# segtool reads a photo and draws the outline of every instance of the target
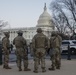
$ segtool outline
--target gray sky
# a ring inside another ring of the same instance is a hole
[[[37,25],[37,21],[38,21],[40,15],[42,14],[44,6],[44,3],[46,3],[47,7],[48,14],[49,12],[51,15],[51,11],[49,9],[49,5],[52,0],[0,0],[0,20],[8,21],[10,26],[10,27],[14,28],[17,27],[15,28],[22,27],[33,27]]]

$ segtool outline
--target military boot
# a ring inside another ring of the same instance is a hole
[[[24,71],[30,71],[32,70],[28,68],[24,68]]]
[[[19,67],[19,71],[22,71],[21,67]]]
[[[57,68],[56,66],[56,69],[60,69],[59,65]]]
[[[38,70],[35,70],[32,72],[37,73],[38,73]]]
[[[54,71],[56,69],[53,67],[47,69],[52,70]]]
[[[4,66],[5,69],[10,69],[12,68],[8,66]]]
[[[42,68],[42,72],[46,72],[45,68]]]

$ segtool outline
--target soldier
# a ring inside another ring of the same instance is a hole
[[[9,58],[10,46],[9,35],[10,37],[9,32],[4,32],[5,37],[2,39],[3,49],[4,57],[4,61],[3,68],[7,69],[11,69],[8,64],[9,60]]]
[[[59,35],[57,35],[59,42],[59,48],[60,46],[59,50],[60,54],[59,52],[60,58],[60,65],[59,65],[61,68],[61,47],[62,41],[62,37],[61,37],[59,32],[56,33]]]
[[[37,33],[32,40],[32,44],[34,52],[34,60],[35,58],[34,63],[34,71],[32,72],[38,73],[38,67],[40,60],[41,62],[41,64],[42,72],[46,72],[45,67],[45,61],[46,49],[48,46],[48,41],[46,37],[42,32],[42,30],[43,29],[39,28],[37,29]]]
[[[52,36],[50,40],[50,46],[52,51],[50,52],[52,52],[51,57],[52,63],[51,68],[48,69],[51,70],[60,69],[60,50],[59,52],[60,47],[59,40],[56,32],[52,32]]]
[[[27,47],[26,40],[24,39],[22,35],[23,35],[23,33],[20,29],[18,32],[18,35],[15,39],[14,37],[13,44],[15,45],[16,49],[17,62],[17,65],[19,69],[19,71],[22,71],[21,64],[22,59],[23,59],[24,69],[24,71],[30,71],[30,69],[28,67],[28,58],[27,49],[26,51]]]

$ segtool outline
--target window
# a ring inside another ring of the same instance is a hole
[[[76,41],[73,41],[74,44],[76,44]]]
[[[70,44],[70,42],[62,42],[62,44]]]

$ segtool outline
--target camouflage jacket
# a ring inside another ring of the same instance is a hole
[[[50,48],[60,48],[60,45],[59,38],[55,36],[54,36],[50,38]]]
[[[2,44],[3,50],[9,50],[10,46],[10,43],[9,38],[5,37],[2,39]]]
[[[18,37],[14,38],[13,43],[14,44],[16,48],[23,48],[27,47],[26,40],[21,36],[16,36]]]
[[[37,33],[32,40],[32,45],[33,49],[40,48],[44,48],[48,47],[48,40],[46,36],[42,33]]]

